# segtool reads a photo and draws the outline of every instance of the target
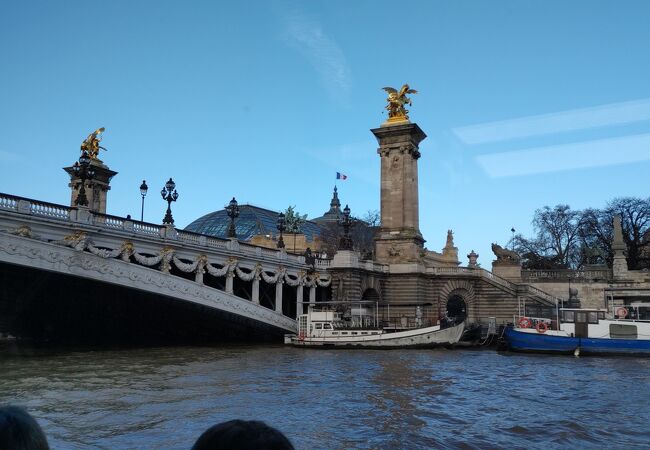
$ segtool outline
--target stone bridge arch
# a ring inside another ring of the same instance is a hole
[[[449,280],[443,286],[439,293],[439,299],[440,311],[444,314],[451,312],[453,316],[458,313],[460,309],[464,307],[464,311],[465,315],[464,319],[468,324],[478,320],[477,309],[477,303],[473,284],[466,280]]]

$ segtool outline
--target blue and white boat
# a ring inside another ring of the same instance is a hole
[[[617,307],[613,315],[605,310],[560,308],[556,320],[521,316],[514,327],[506,327],[503,335],[510,350],[525,352],[560,353],[579,355],[591,354],[598,355],[650,355],[650,303],[633,303],[629,305]]]

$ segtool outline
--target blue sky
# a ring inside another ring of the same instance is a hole
[[[420,146],[420,227],[430,249],[441,251],[448,229],[453,229],[462,260],[474,248],[483,267],[491,267],[490,242],[507,243],[511,227],[530,235],[534,209],[565,202],[575,208],[600,207],[613,196],[648,196],[650,161],[650,2],[644,1],[353,1],[184,2],[176,1],[5,1],[0,4],[0,186],[2,192],[64,204],[69,201],[68,175],[61,169],[78,159],[80,142],[94,129],[105,126],[103,162],[120,173],[113,179],[108,204],[109,214],[140,216],[139,183],[145,178],[150,187],[145,206],[145,220],[160,224],[166,207],[158,192],[170,175],[175,180],[180,197],[173,210],[178,227],[223,206],[231,199],[279,210],[291,205],[314,218],[327,210],[337,170],[349,176],[338,184],[341,200],[359,214],[379,208],[379,158],[371,131],[385,120],[383,86],[399,86],[406,82],[421,93],[414,95],[411,117],[429,136]]]

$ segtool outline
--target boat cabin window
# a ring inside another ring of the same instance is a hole
[[[588,323],[595,324],[599,323],[598,322],[598,314],[595,310],[594,312],[588,312]]]
[[[618,338],[619,339],[637,339],[637,327],[638,326],[634,325],[610,324],[610,337],[614,339]]]
[[[337,335],[340,333],[338,331],[334,331],[333,330],[332,335]]]
[[[598,319],[605,319],[605,312],[603,311],[598,311]]]
[[[587,321],[587,313],[578,311],[577,313],[576,311],[576,323],[586,323]]]
[[[324,323],[326,324],[323,324],[323,328],[329,330],[333,329],[332,328],[332,325],[328,323]]]
[[[316,329],[322,329],[322,327],[323,327],[321,323],[316,323],[315,326]]]
[[[563,311],[563,321],[569,323],[573,323],[575,319],[575,311]]]

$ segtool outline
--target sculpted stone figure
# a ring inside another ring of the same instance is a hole
[[[403,106],[407,104],[411,107],[411,100],[405,94],[417,94],[416,90],[410,88],[408,84],[404,84],[398,92],[395,88],[389,87],[385,87],[382,89],[389,93],[387,99],[388,105],[384,108],[388,111],[389,119],[398,120],[408,120],[408,110]]]
[[[86,151],[91,160],[98,160],[99,149],[105,150],[107,149],[99,145],[102,139],[101,134],[106,130],[103,126],[92,133],[82,142],[81,147],[81,152]]]
[[[497,258],[497,262],[508,264],[519,264],[520,260],[520,256],[516,252],[509,250],[505,249],[497,244],[493,243],[491,247],[493,251]]]

